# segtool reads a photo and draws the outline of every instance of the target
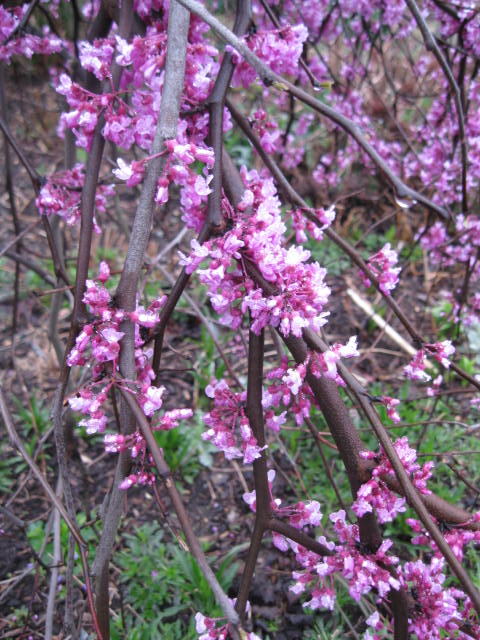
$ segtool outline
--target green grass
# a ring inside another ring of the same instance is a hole
[[[83,538],[91,550],[91,555],[93,558],[98,540],[97,533],[89,520],[88,523],[86,513],[80,512],[76,515],[78,525]],[[40,520],[37,520],[29,525],[27,532],[27,536],[32,548],[36,553],[40,553],[45,540],[46,530],[46,523]],[[63,519],[61,520],[60,534],[61,542],[61,548],[65,551],[68,547],[69,528]],[[42,559],[46,566],[51,564],[53,553],[53,541],[50,539],[43,551]],[[76,555],[74,571],[75,575],[83,582],[83,570],[80,556]]]
[[[46,433],[51,425],[50,420],[49,409],[45,403],[39,398],[39,394],[34,393],[28,400],[28,405],[24,407],[20,401],[13,395],[13,399],[16,409],[13,416],[17,431],[29,455],[34,457],[39,442]],[[0,493],[9,493],[21,475],[27,471],[27,465],[22,456],[13,450],[8,440],[4,439],[0,446]],[[45,459],[50,459],[51,449],[48,443],[44,443],[40,455]]]
[[[199,611],[212,617],[218,617],[222,615],[205,578],[192,555],[183,549],[179,544],[168,541],[162,529],[158,525],[149,523],[138,528],[134,534],[123,534],[123,550],[115,555],[114,562],[121,570],[121,585],[124,615],[115,617],[112,632],[112,640],[119,640],[127,636],[129,640],[149,638],[167,638],[171,640],[197,640],[194,623],[194,614]],[[238,571],[239,565],[234,560],[238,550],[234,548],[221,560],[216,569],[216,575],[224,591],[228,592]]]
[[[320,242],[310,238],[305,246],[311,253],[312,258],[317,261],[322,267],[326,268],[330,275],[339,276],[351,267],[351,261],[338,246],[327,238],[325,238]]]

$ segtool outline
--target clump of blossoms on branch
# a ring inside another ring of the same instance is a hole
[[[145,415],[150,419],[152,430],[169,430],[176,427],[181,420],[190,418],[193,414],[192,409],[175,409],[158,413],[163,406],[165,388],[152,385],[154,374],[150,364],[152,349],[145,349],[140,328],[152,328],[159,320],[159,313],[166,300],[166,295],[156,299],[146,308],[139,304],[134,312],[126,312],[115,307],[111,296],[105,285],[111,276],[107,263],[102,262],[97,280],[87,280],[83,299],[94,319],[83,326],[67,359],[68,367],[90,365],[92,373],[91,379],[68,399],[70,407],[88,417],[78,423],[84,426],[89,434],[103,433],[107,425],[107,404],[112,387],[119,386],[134,394]],[[150,470],[153,463],[142,434],[137,431],[129,435],[117,434],[105,434],[105,449],[110,452],[119,452],[129,450],[138,469],[121,482],[121,488],[126,489],[135,484],[151,484],[155,479]],[[135,358],[136,380],[124,380],[119,376],[118,363],[120,343],[124,335],[119,324],[127,320],[135,324]]]
[[[111,64],[113,60],[123,68],[119,90],[97,94],[89,91],[70,79],[66,74],[61,74],[57,82],[57,91],[66,98],[70,111],[61,115],[59,132],[62,136],[66,128],[72,129],[77,139],[77,145],[90,149],[94,131],[101,115],[105,122],[102,132],[106,139],[125,149],[129,149],[136,145],[148,153],[151,149],[159,111],[164,78],[164,68],[167,44],[166,25],[159,19],[146,26],[146,32],[143,37],[135,36],[130,42],[118,36],[93,42],[79,42],[80,60],[83,67],[95,75],[98,80],[111,81]],[[183,104],[185,112],[193,111],[192,116],[183,118],[179,127],[180,134],[186,134],[184,141],[203,142],[208,132],[208,115],[203,112],[195,113],[195,107],[202,104],[208,96],[219,69],[218,50],[204,39],[205,25],[192,14],[190,26],[186,65]]]
[[[188,274],[196,270],[200,281],[205,285],[213,307],[223,323],[233,328],[238,328],[248,311],[253,320],[252,329],[257,334],[267,325],[277,328],[287,337],[290,333],[299,337],[303,328],[309,327],[317,331],[326,323],[328,314],[323,310],[328,301],[330,290],[325,281],[326,270],[320,267],[317,262],[309,262],[310,252],[299,246],[284,247],[286,227],[281,217],[280,204],[272,178],[267,175],[242,168],[241,172],[246,190],[237,212],[226,210],[232,217],[233,228],[221,237],[210,240],[201,246],[193,240],[190,256],[180,255],[185,266]],[[248,264],[254,264],[261,276],[276,293],[270,294],[254,283],[249,275]],[[206,258],[210,260],[206,269],[197,269]]]
[[[398,261],[397,253],[391,249],[390,243],[386,243],[382,249],[368,258],[367,264],[370,270],[377,280],[379,288],[385,295],[390,295],[390,293],[396,286],[398,282],[398,276],[401,270],[400,268],[395,266]],[[366,287],[370,287],[371,281],[362,271],[360,274]]]
[[[203,416],[203,421],[210,428],[201,435],[204,440],[211,441],[223,452],[228,460],[243,457],[243,463],[247,464],[260,457],[262,449],[258,445],[251,428],[245,412],[246,392],[238,393],[232,392],[224,380],[220,380],[208,385],[206,389],[206,395],[214,400],[214,408]],[[236,433],[238,427],[240,438],[238,444]]]
[[[410,379],[427,382],[431,380],[431,376],[425,371],[427,365],[426,358],[427,354],[431,355],[436,360],[444,367],[448,369],[450,366],[450,358],[455,352],[455,348],[449,339],[445,341],[423,345],[421,349],[418,350],[413,359],[403,370],[405,376]]]
[[[338,384],[344,384],[338,373],[336,365],[340,359],[358,356],[357,337],[352,337],[345,346],[337,342],[325,353],[309,353],[306,362],[291,368],[287,356],[282,357],[280,366],[268,372],[265,379],[270,383],[263,389],[262,402],[267,427],[277,432],[286,419],[286,410],[276,416],[274,409],[282,406],[293,414],[298,426],[302,425],[305,417],[309,417],[311,405],[314,400],[310,387],[305,381],[308,365],[316,377],[325,377],[334,381]],[[260,457],[262,449],[258,446],[245,412],[246,392],[236,393],[231,391],[224,379],[210,383],[206,389],[206,395],[214,400],[214,409],[205,414],[203,419],[209,429],[202,434],[202,438],[212,442],[230,459],[243,457],[243,462],[247,464]],[[203,248],[199,246],[198,251]]]
[[[351,596],[358,601],[362,595],[376,589],[381,598],[385,598],[391,589],[399,589],[400,583],[387,568],[398,565],[398,558],[387,554],[393,543],[386,540],[375,554],[365,555],[360,552],[358,525],[347,524],[345,511],[341,511],[329,515],[338,539],[337,545],[322,535],[316,538],[330,553],[322,557],[280,534],[274,532],[273,541],[276,547],[283,551],[292,550],[301,569],[293,572],[294,584],[291,588],[292,593],[301,594],[308,590],[311,594],[311,599],[303,605],[314,609],[323,608],[333,610],[335,601],[333,578],[338,572],[347,580]],[[319,526],[323,518],[318,501],[301,502],[287,507],[281,507],[281,500],[271,498],[272,509],[277,517],[288,517],[290,524],[300,530],[310,526]],[[256,504],[255,492],[244,494],[244,499],[254,511]],[[270,492],[275,475],[271,470],[268,477]]]
[[[280,534],[273,532],[273,544],[282,551],[292,550],[300,567],[292,573],[294,582],[290,590],[297,595],[308,593],[310,598],[304,603],[304,607],[333,610],[336,598],[334,582],[335,575],[341,575],[346,580],[351,597],[356,600],[369,593],[374,593],[378,603],[390,604],[392,591],[402,588],[411,596],[412,606],[408,612],[409,632],[420,638],[440,640],[448,632],[459,638],[477,637],[480,629],[470,601],[462,590],[445,586],[446,574],[445,561],[418,521],[406,519],[416,534],[411,543],[418,545],[427,545],[434,549],[434,558],[403,562],[391,552],[393,542],[386,539],[374,553],[365,552],[360,542],[358,525],[347,523],[346,512],[342,510],[329,515],[337,541],[328,540],[323,534],[315,539],[328,550],[328,554],[320,556]],[[386,475],[394,475],[390,462],[382,452],[378,457],[372,452],[365,452],[364,458],[375,460],[377,464],[372,473],[372,480],[362,486],[353,505],[353,511],[360,516],[375,509],[381,522],[389,522],[405,509],[405,500],[397,497],[387,489],[382,480]],[[322,515],[318,501],[301,502],[287,507],[281,507],[281,500],[273,498],[272,489],[275,473],[272,469],[268,473],[271,507],[276,517],[287,517],[291,525],[300,530],[310,526],[316,527],[321,524]],[[428,462],[421,467],[416,461],[416,452],[409,446],[406,437],[395,442],[395,447],[416,488],[422,493],[428,493],[426,483],[431,475],[432,463]],[[445,533],[445,538],[461,561],[465,544],[480,541],[480,531],[472,531],[458,526]],[[375,640],[392,637],[393,630],[387,620],[376,612],[365,620],[368,627],[363,640]],[[254,491],[242,496],[252,510],[256,511],[256,496]],[[462,635],[463,620],[468,620],[468,633]],[[480,513],[472,518],[478,522]]]
[[[360,487],[352,507],[356,515],[360,518],[366,513],[375,512],[380,523],[386,523],[394,520],[398,514],[406,510],[406,499],[398,496],[388,488],[384,478],[388,475],[395,479],[395,474],[390,462],[382,450],[380,455],[367,451],[362,453],[363,459],[375,460],[376,465],[372,472],[372,478]],[[427,482],[432,474],[433,462],[429,461],[424,463],[422,467],[416,462],[417,454],[415,450],[409,446],[407,437],[403,437],[394,442],[395,449],[406,471],[411,477],[412,482],[419,492],[424,494],[431,493],[427,488]]]
[[[226,640],[231,637],[229,633],[229,625],[223,621],[205,616],[200,612],[195,613],[195,627],[198,634],[198,640]],[[242,637],[246,640],[262,640],[259,636],[252,632],[242,632]],[[247,600],[246,612],[248,613],[250,609],[250,604]],[[235,599],[231,601],[235,605]]]
[[[40,214],[48,216],[53,214],[61,217],[68,225],[79,223],[81,214],[80,210],[82,189],[85,177],[83,164],[77,163],[72,169],[61,171],[49,176],[40,190],[35,202]],[[99,184],[96,189],[95,200],[95,211],[105,212],[107,204],[107,197],[114,195],[114,186],[109,184]],[[94,230],[100,234],[100,229],[94,216]]]
[[[334,381],[343,387],[344,383],[337,370],[337,364],[341,358],[348,358],[358,356],[357,339],[355,335],[344,345],[336,343],[323,353],[309,352],[306,361],[294,367],[290,367],[287,356],[282,357],[280,365],[267,373],[266,380],[270,382],[263,390],[262,405],[265,411],[266,426],[278,432],[280,427],[286,420],[286,410],[277,416],[273,409],[282,406],[293,414],[298,427],[302,425],[305,417],[310,417],[311,404],[315,402],[311,389],[305,379],[308,366],[313,375],[318,378],[323,377]]]
[[[290,411],[293,415],[298,426],[302,425],[305,417],[309,416],[313,397],[309,385],[304,381],[306,373],[306,364],[301,364],[295,367],[290,367],[288,358],[283,355],[280,365],[266,374],[266,380],[271,382],[263,388],[262,405],[265,412],[266,426],[278,432],[281,425],[286,422],[286,410],[279,415],[275,414],[274,409],[281,406]]]
[[[9,63],[13,56],[24,56],[31,59],[34,54],[49,55],[60,52],[65,49],[70,50],[73,48],[69,44],[53,33],[49,26],[45,25],[40,32],[27,32],[18,29],[22,20],[29,9],[29,2],[20,6],[12,7],[0,6],[0,62],[4,62]]]
[[[289,25],[279,30],[272,29],[270,25],[267,31],[257,31],[245,37],[247,46],[275,72],[280,74],[297,75],[298,71],[298,62],[303,50],[303,46],[308,37],[308,30],[302,23],[294,26]],[[257,80],[257,72],[233,49],[233,58],[235,66],[232,82],[233,86],[241,86],[245,89]]]

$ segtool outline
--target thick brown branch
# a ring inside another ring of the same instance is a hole
[[[262,540],[271,514],[270,494],[268,484],[266,453],[262,450],[261,457],[253,461],[254,484],[256,495],[256,502],[255,523],[242,577],[236,605],[237,610],[243,620],[249,590]],[[248,370],[247,401],[247,414],[250,426],[257,441],[258,446],[265,447],[264,418],[262,404],[263,367],[264,351],[264,331],[259,336],[250,330],[249,335]]]

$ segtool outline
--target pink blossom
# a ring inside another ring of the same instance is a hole
[[[387,415],[393,422],[398,423],[400,422],[400,417],[395,408],[397,406],[400,404],[400,400],[387,396],[382,396],[381,401],[385,406],[387,410]]]
[[[158,387],[150,386],[147,387],[143,386],[141,395],[137,398],[142,407],[145,415],[151,417],[154,413],[156,411],[162,407],[164,394],[166,390],[163,386]]]
[[[158,182],[156,195],[155,198],[157,204],[162,205],[168,202],[169,194],[168,187],[169,183],[167,178],[161,177]]]
[[[444,340],[446,341],[423,345],[425,350],[429,353],[439,362],[446,368],[450,368],[450,356],[455,353],[455,348],[450,340]]]
[[[143,180],[144,168],[144,162],[133,161],[129,166],[122,158],[118,158],[117,161],[118,168],[112,170],[117,179],[125,181],[128,187],[132,187],[138,184]]]
[[[406,377],[413,380],[418,380],[427,382],[431,380],[431,376],[425,372],[425,353],[423,349],[419,349],[413,359],[408,365],[404,367],[403,372]]]
[[[110,76],[110,68],[113,51],[113,40],[102,39],[101,41],[97,40],[92,43],[85,41],[79,42],[79,55],[80,61],[83,67],[94,74],[98,80],[103,80]]]
[[[35,202],[40,214],[49,216],[53,214],[58,215],[71,225],[76,224],[80,219],[80,198],[84,180],[83,164],[76,164],[73,169],[59,172],[49,177],[41,188]],[[99,210],[104,212],[108,196],[113,194],[113,185],[98,185],[95,199],[95,206]],[[94,228],[97,233],[101,232],[95,220]]]
[[[372,478],[361,486],[352,507],[357,516],[361,517],[366,513],[372,512],[374,508],[381,523],[392,521],[398,514],[406,510],[406,502],[404,498],[396,496],[386,485],[383,478],[386,474],[394,476],[394,472],[390,462],[382,450],[380,456],[376,456],[377,465],[372,472]],[[402,437],[394,442],[394,447],[413,483],[420,492],[424,494],[430,493],[427,487],[427,482],[432,474],[433,462],[427,462],[420,466],[416,461],[417,455],[415,450],[409,446],[407,437]],[[362,457],[366,459],[373,459],[372,452],[362,452]]]
[[[110,270],[109,266],[104,260],[100,262],[98,280],[104,284],[107,282],[110,276]]]
[[[247,45],[276,72],[296,75],[298,60],[302,52],[304,42],[308,36],[308,30],[302,25],[286,26],[282,30],[258,31],[247,39]],[[233,81],[235,87],[241,83],[245,89],[255,80],[256,74],[247,63],[242,60],[238,54],[234,51],[234,58],[236,63]]]
[[[369,268],[377,279],[381,291],[386,295],[390,295],[390,292],[395,288],[398,281],[398,275],[402,269],[395,267],[398,261],[397,253],[391,249],[390,243],[386,243],[380,251],[370,256],[367,263]],[[360,274],[363,279],[365,286],[370,286],[370,280],[361,271]]]
[[[258,445],[252,431],[245,413],[244,403],[246,398],[245,393],[238,394],[232,393],[224,379],[206,386],[206,396],[214,398],[214,408],[204,416],[203,421],[210,428],[202,434],[202,438],[213,442],[224,454],[228,460],[243,457],[244,463],[249,463],[260,456],[262,450]]]
[[[79,426],[85,426],[88,434],[101,433],[104,431],[107,423],[107,418],[105,414],[99,412],[99,415],[90,417],[89,419],[79,421]]]
[[[68,366],[72,367],[72,366],[85,364],[85,361],[82,355],[90,341],[91,337],[93,333],[93,325],[85,325],[81,332],[79,334],[76,339],[75,345],[71,351],[67,358],[67,362]]]
[[[126,439],[123,434],[105,434],[104,439],[105,451],[111,453],[117,453],[123,451],[127,448]]]

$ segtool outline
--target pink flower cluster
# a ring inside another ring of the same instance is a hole
[[[40,35],[32,30],[24,31],[20,31],[7,42],[7,40],[13,33],[20,23],[29,8],[29,2],[19,6],[14,6],[10,7],[0,6],[0,62],[4,62],[9,63],[13,55],[20,55],[30,59],[34,54],[47,55],[60,52],[64,49],[70,49],[71,47],[54,33],[51,30],[46,24],[43,28]]]
[[[427,638],[438,639],[443,637],[442,630],[453,634],[458,632],[460,624],[458,599],[464,599],[465,595],[458,589],[446,587],[444,583],[446,578],[445,571],[445,562],[443,558],[433,558],[429,565],[420,560],[405,563],[397,569],[402,586],[408,587],[416,602],[415,609],[411,614],[409,629],[411,633],[415,633],[420,638]]]
[[[368,513],[375,511],[380,523],[386,523],[394,520],[398,514],[406,510],[406,501],[404,497],[399,497],[387,487],[384,479],[385,475],[395,476],[391,463],[381,449],[380,454],[367,451],[362,453],[362,457],[366,459],[374,459],[378,465],[373,469],[371,479],[362,485],[358,491],[352,509],[359,518]],[[430,461],[425,463],[421,466],[416,462],[417,454],[415,450],[409,446],[407,437],[402,437],[394,442],[395,449],[406,471],[411,477],[413,483],[420,493],[426,494],[431,492],[427,489],[427,481],[431,476],[434,463]]]
[[[123,148],[130,149],[134,144],[148,152],[151,148],[160,106],[160,99],[163,86],[167,36],[165,21],[157,20],[147,26],[144,37],[136,36],[129,42],[117,35],[95,41],[79,43],[81,65],[101,80],[110,80],[112,60],[124,68],[119,91],[99,94],[90,92],[71,80],[66,74],[61,74],[57,83],[57,91],[65,97],[70,108],[70,112],[62,114],[58,133],[62,136],[66,127],[72,129],[77,138],[77,145],[89,149],[98,120],[101,114],[105,121],[102,133],[106,139]],[[192,15],[187,56],[184,101],[185,112],[203,102],[208,96],[219,68],[218,49],[203,40],[205,26]],[[184,134],[188,128],[188,141],[204,141],[207,134],[208,113],[195,113],[183,120],[180,129]],[[155,6],[163,6],[165,15],[169,14],[163,2],[154,2]],[[142,14],[147,7],[143,6],[138,8]]]
[[[258,445],[251,428],[245,410],[246,392],[238,393],[232,392],[224,379],[209,384],[206,389],[207,396],[213,399],[214,407],[211,411],[205,414],[203,418],[204,423],[210,428],[201,435],[204,440],[211,441],[222,451],[227,459],[243,458],[244,465],[250,463],[261,456],[262,449]]]
[[[154,373],[150,365],[151,349],[144,350],[139,327],[151,328],[159,321],[159,312],[166,300],[166,295],[154,300],[146,309],[139,304],[134,312],[128,312],[115,308],[110,294],[105,285],[109,280],[110,272],[108,265],[102,261],[97,280],[87,280],[83,299],[94,319],[83,327],[76,339],[76,343],[67,358],[68,367],[92,365],[92,379],[68,399],[70,408],[89,417],[79,422],[91,434],[104,432],[107,424],[107,400],[112,387],[120,385],[129,392],[134,393],[144,413],[151,421],[152,430],[169,430],[176,427],[181,420],[190,418],[193,414],[191,409],[174,409],[158,414],[163,405],[165,388],[153,386]],[[111,452],[130,450],[132,457],[136,462],[137,470],[121,482],[121,488],[126,489],[133,485],[151,483],[154,477],[150,469],[152,461],[141,433],[137,432],[127,436],[118,433],[105,435],[105,450]],[[136,381],[118,380],[118,358],[120,350],[120,342],[124,335],[119,324],[128,320],[135,324],[135,353]]]
[[[216,619],[205,616],[200,612],[195,613],[195,625],[196,631],[199,635],[197,640],[226,640],[229,636],[229,625]],[[252,632],[242,632],[242,637],[246,640],[262,640],[259,636]],[[247,612],[249,611],[251,603],[247,602]],[[231,603],[235,603],[234,599]]]
[[[159,179],[156,194],[156,200],[159,205],[168,202],[168,185],[174,183],[182,187],[181,200],[183,205],[184,219],[188,226],[197,227],[199,222],[199,213],[203,217],[203,211],[210,191],[209,184],[212,178],[208,173],[208,169],[214,165],[214,157],[213,150],[204,146],[199,146],[194,143],[181,143],[173,139],[166,142],[166,149],[169,154],[164,173]],[[130,187],[137,185],[142,181],[146,163],[156,156],[149,156],[141,160],[133,161],[128,165],[121,157],[117,159],[117,168],[113,169],[113,173],[119,180],[126,181],[126,185]],[[195,161],[205,163],[204,175],[199,175],[190,167]]]
[[[292,227],[296,235],[296,242],[300,244],[306,242],[308,239],[306,232],[313,238],[319,242],[323,240],[323,231],[331,226],[335,218],[335,208],[332,206],[326,209],[321,208],[313,210],[312,212],[318,220],[318,224],[316,224],[305,216],[305,212],[300,209],[292,210],[291,215]]]
[[[298,62],[303,50],[303,45],[308,36],[308,30],[304,25],[298,24],[294,26],[289,25],[279,30],[270,29],[265,31],[256,30],[256,32],[246,37],[247,46],[274,71],[280,74],[286,74],[296,76],[298,72]],[[235,69],[232,81],[233,86],[241,86],[247,88],[256,81],[257,75],[255,71],[238,53],[234,52],[233,57],[235,64]]]
[[[71,169],[59,172],[49,176],[45,183],[41,188],[35,202],[40,214],[49,216],[53,214],[60,216],[67,224],[72,225],[79,222],[81,213],[80,208],[81,193],[85,177],[83,164],[78,163]],[[108,197],[114,195],[114,186],[107,184],[99,184],[96,189],[95,200],[96,211],[105,212]],[[100,234],[100,229],[94,217],[94,230]]]
[[[395,267],[398,261],[398,257],[396,251],[392,250],[390,243],[386,243],[382,249],[368,258],[368,267],[376,278],[380,289],[386,295],[390,295],[390,293],[396,286],[398,282],[398,275],[402,269]],[[365,286],[368,287],[372,284],[367,276],[361,271],[359,275],[362,277]]]
[[[207,293],[215,310],[223,323],[233,328],[239,327],[244,316],[249,312],[253,320],[252,330],[257,333],[268,324],[279,329],[285,335],[300,336],[303,328],[309,327],[316,331],[325,324],[328,313],[323,311],[328,299],[330,291],[324,280],[327,271],[314,262],[309,262],[310,252],[298,246],[284,247],[286,227],[280,216],[280,204],[272,178],[254,171],[249,172],[242,168],[242,175],[246,190],[232,229],[220,238],[214,238],[201,246],[192,241],[192,251],[188,257],[181,254],[182,263],[190,274],[206,259],[211,259],[208,268],[198,270],[199,280],[207,286]],[[256,265],[264,279],[279,292],[269,296],[248,277],[245,264],[248,261]],[[254,213],[247,216],[241,212],[250,207]]]
[[[253,113],[253,119],[249,120],[253,129],[258,136],[262,147],[267,153],[277,153],[283,150],[282,132],[277,123],[269,119],[265,110],[260,109]]]
[[[396,409],[396,407],[400,404],[400,400],[389,396],[382,396],[381,399],[382,404],[386,407],[388,416],[393,422],[398,423],[400,422],[400,417]]]
[[[434,552],[429,566],[420,560],[409,562],[399,569],[399,576],[403,584],[413,593],[420,604],[413,613],[411,621],[411,630],[418,634],[418,638],[441,638],[440,630],[445,629],[463,639],[480,636],[480,625],[469,598],[459,589],[445,586],[445,560],[434,542],[418,520],[409,518],[407,522],[416,535],[411,542],[418,545],[425,545]],[[463,560],[464,547],[470,543],[480,543],[480,531],[466,528],[469,524],[480,522],[480,512],[476,512],[469,521],[463,524],[445,528],[443,536],[460,562]],[[465,634],[458,629],[464,623],[460,621],[466,621]]]
[[[265,411],[266,426],[277,432],[286,419],[286,410],[277,416],[273,409],[283,406],[294,414],[297,425],[301,426],[305,417],[309,416],[313,398],[310,387],[305,381],[308,365],[312,374],[317,377],[325,377],[334,381],[340,385],[345,385],[337,370],[337,364],[341,358],[348,358],[358,356],[357,341],[356,336],[352,336],[346,345],[335,343],[330,349],[323,353],[309,352],[305,363],[290,368],[287,356],[283,356],[279,366],[270,371],[266,375],[266,380],[273,381],[263,389],[262,404]]]
[[[344,382],[337,370],[337,364],[341,358],[347,359],[352,357],[356,357],[360,355],[357,346],[357,336],[351,336],[346,345],[336,343],[328,350],[322,353],[315,352],[310,354],[311,371],[313,375],[319,378],[323,376],[334,381],[340,386],[344,386]]]
[[[471,542],[479,543],[480,539],[480,530],[467,528],[471,525],[480,522],[480,512],[476,512],[467,522],[451,526],[445,524],[443,534],[445,539],[460,562],[463,560],[464,552],[464,547]],[[417,535],[413,540],[414,544],[430,546],[432,547],[436,556],[441,559],[441,555],[435,542],[431,540],[420,521],[411,518],[406,521],[412,529]]]
[[[122,147],[129,148],[135,141],[138,145],[142,141],[139,136],[135,137],[132,125],[132,113],[129,107],[121,98],[119,92],[113,92],[100,94],[92,93],[71,79],[67,74],[63,73],[59,76],[56,86],[57,92],[65,97],[71,110],[67,113],[62,113],[58,129],[58,134],[63,137],[66,128],[71,129],[75,135],[77,146],[90,150],[94,132],[101,114],[106,121],[102,132],[105,138]],[[108,65],[104,58],[100,59],[94,58],[90,54],[88,69],[96,69],[98,74],[107,73]]]
[[[119,434],[106,434],[104,440],[106,452],[117,453],[129,450],[136,467],[136,471],[130,474],[120,483],[119,488],[125,490],[135,485],[145,486],[155,483],[155,476],[150,469],[154,467],[154,461],[148,451],[144,436],[138,431],[126,436]],[[192,418],[193,413],[192,409],[175,409],[163,412],[163,415],[152,420],[151,425],[152,431],[167,431],[178,426],[180,420]],[[152,417],[162,406],[165,387],[158,388],[149,386],[143,394],[137,394],[137,398],[142,406],[146,415]]]
[[[280,416],[276,416],[273,409],[282,406],[286,408],[294,415],[297,425],[302,425],[304,418],[309,416],[312,399],[311,391],[308,385],[304,380],[306,373],[306,364],[301,364],[293,368],[289,367],[289,362],[287,357],[283,355],[280,365],[266,374],[266,380],[273,381],[263,389],[262,404],[265,413],[266,425],[275,431],[279,430],[279,426],[285,422],[286,411],[282,412]]]
[[[334,610],[335,594],[333,583],[333,575],[339,573],[347,580],[350,595],[356,600],[375,589],[382,599],[387,597],[391,589],[399,590],[400,586],[399,582],[386,567],[396,566],[398,558],[387,554],[393,543],[387,539],[374,554],[364,555],[359,550],[358,526],[347,524],[345,512],[342,510],[329,515],[340,544],[329,543],[322,535],[317,540],[336,553],[322,558],[291,541],[289,543],[302,570],[293,572],[294,584],[291,588],[292,593],[300,594],[304,592],[308,585],[311,592],[311,599],[303,605],[314,609],[323,608]]]
[[[462,309],[462,321],[466,324],[472,324],[480,321],[480,295],[478,291],[478,283],[480,279],[480,264],[478,258],[478,252],[480,248],[480,222],[477,217],[460,215],[455,218],[455,236],[449,234],[445,224],[441,222],[436,222],[426,230],[421,230],[420,235],[422,248],[426,251],[433,264],[439,265],[443,268],[454,268],[460,265],[471,268],[469,296]],[[461,291],[455,291],[445,292],[445,297],[453,304],[455,320],[459,320],[458,315],[460,310],[457,298]],[[480,135],[480,123],[478,132]]]
[[[472,618],[473,638],[480,628],[473,614],[471,602],[460,589],[445,587],[445,562],[417,520],[406,520],[418,535],[411,541],[415,544],[425,544],[434,549],[434,557],[428,562],[421,560],[402,563],[390,552],[393,542],[386,539],[375,553],[366,553],[360,546],[358,525],[347,524],[344,510],[330,514],[338,542],[328,541],[323,535],[316,539],[334,554],[321,557],[282,535],[273,533],[273,543],[282,551],[292,550],[301,569],[293,572],[294,583],[291,588],[292,593],[301,594],[308,590],[312,597],[303,605],[313,609],[324,608],[333,610],[335,599],[333,578],[336,573],[342,575],[348,583],[350,595],[356,600],[374,590],[379,600],[388,602],[390,590],[403,588],[410,593],[415,604],[409,612],[409,631],[424,640],[441,638],[443,632],[459,633],[462,619]],[[405,499],[397,497],[386,487],[382,479],[387,474],[394,475],[390,462],[383,453],[364,452],[364,458],[375,459],[378,464],[372,473],[372,479],[362,486],[352,507],[358,518],[375,509],[381,523],[389,522],[405,509]],[[318,501],[301,502],[290,507],[281,507],[281,501],[273,498],[271,491],[275,473],[269,470],[268,477],[271,499],[271,506],[277,517],[288,517],[291,525],[299,529],[309,526],[320,526],[322,517]],[[434,463],[428,462],[421,466],[416,462],[416,453],[408,444],[407,438],[401,438],[393,444],[414,484],[421,493],[429,493],[426,485]],[[480,531],[472,531],[458,526],[443,534],[461,562],[465,544],[480,541]],[[389,636],[393,630],[380,619],[377,611],[365,621],[369,627],[364,637],[373,640]],[[256,497],[254,492],[244,494],[244,499],[255,512]],[[480,520],[479,513],[473,520]]]
[[[274,544],[282,551],[292,550],[301,569],[293,572],[294,583],[290,590],[296,594],[310,593],[310,598],[303,606],[315,609],[321,608],[333,610],[336,598],[333,579],[335,574],[343,575],[348,584],[350,595],[356,600],[375,590],[379,601],[389,602],[391,590],[403,589],[410,593],[415,604],[409,612],[409,631],[422,640],[440,639],[446,630],[460,638],[476,637],[480,630],[471,602],[462,590],[445,587],[445,561],[433,544],[434,556],[430,561],[417,560],[401,563],[398,557],[389,553],[393,544],[391,540],[384,541],[375,553],[366,553],[360,545],[358,525],[346,523],[346,513],[342,510],[330,515],[338,542],[329,541],[322,535],[316,539],[334,554],[321,557],[291,540],[274,533]],[[308,525],[319,526],[322,516],[318,502],[299,503],[290,508],[280,508],[280,501],[271,499],[276,516],[288,516],[292,525],[300,529]],[[430,474],[431,467],[427,464],[421,468],[415,461],[416,453],[408,447],[407,439],[401,439],[395,446],[419,490],[425,492],[425,484]],[[463,546],[473,541],[480,542],[480,532],[468,530],[458,527],[445,534],[446,539],[461,561]],[[369,628],[363,637],[368,640],[376,640],[391,637],[392,629],[376,612],[365,621]],[[415,520],[406,520],[419,535],[411,542],[432,546],[420,523]],[[382,460],[376,470],[377,477],[393,471],[383,455]],[[393,499],[384,522],[390,521],[390,517],[403,510]],[[255,492],[243,496],[252,509],[255,502]],[[469,633],[463,634],[460,630],[463,620],[469,620]],[[269,474],[270,488],[274,476]],[[479,513],[473,519],[480,520]]]
[[[427,354],[433,356],[444,368],[450,368],[450,358],[455,352],[455,348],[449,339],[442,342],[424,344],[417,352],[413,359],[403,370],[405,376],[412,380],[418,380],[427,382],[431,380],[431,376],[425,371],[426,365],[425,358]]]

